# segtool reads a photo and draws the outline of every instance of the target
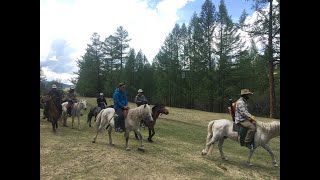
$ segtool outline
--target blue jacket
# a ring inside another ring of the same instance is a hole
[[[123,109],[123,107],[128,105],[128,101],[127,96],[125,90],[124,92],[120,92],[119,89],[120,88],[116,88],[113,95],[114,107],[115,110],[119,108],[122,109]]]

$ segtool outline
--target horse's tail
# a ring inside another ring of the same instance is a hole
[[[102,117],[101,119],[101,117],[104,110],[103,108],[98,114],[96,120],[96,130],[97,132],[100,126]]]
[[[213,125],[215,121],[213,120],[209,122],[207,130],[208,134],[207,135],[207,142],[211,139],[213,135],[212,128]]]
[[[87,119],[87,123],[91,122],[91,120],[93,116],[93,108],[91,108],[88,114]]]

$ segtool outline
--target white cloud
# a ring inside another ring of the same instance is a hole
[[[48,70],[48,68],[46,67],[42,67],[43,72],[45,76],[45,79],[49,81],[54,80],[59,80],[63,83],[68,84],[72,84],[68,81],[70,80],[68,79],[75,78],[77,75],[69,73],[56,73],[52,71]]]
[[[186,3],[194,0],[162,0],[155,7],[154,1],[146,0],[78,0],[73,1],[51,0],[40,0],[40,62],[46,61],[51,48],[51,42],[55,39],[64,39],[74,51],[70,56],[75,60],[84,54],[85,49],[90,40],[91,35],[96,31],[103,41],[105,37],[115,33],[117,27],[122,26],[127,30],[131,39],[130,45],[137,51],[141,49],[148,59],[151,62],[158,51],[165,38],[179,19],[176,12],[187,4]],[[53,73],[49,75],[50,71],[45,72],[46,78],[58,76]],[[60,77],[65,78],[69,74],[65,74]],[[70,76],[66,79],[71,79]]]

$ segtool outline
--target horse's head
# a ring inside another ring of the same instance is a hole
[[[169,112],[166,108],[162,103],[156,103],[152,109],[152,111],[153,113],[158,112],[158,113],[167,114],[165,115],[169,114]]]
[[[52,98],[50,95],[44,95],[46,96],[42,96],[42,100],[41,101],[45,103],[48,103],[54,100]]]
[[[86,104],[86,100],[81,100],[80,103],[84,110],[88,109],[87,108]]]
[[[144,118],[146,122],[152,122],[154,121],[152,115],[152,111],[151,107],[147,104],[142,105],[139,107],[141,107],[144,114],[145,118]]]

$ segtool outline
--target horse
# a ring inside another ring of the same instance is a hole
[[[44,98],[44,102],[47,104],[48,112],[48,120],[52,122],[53,133],[54,132],[56,132],[57,127],[58,129],[58,124],[57,122],[60,117],[60,113],[53,101],[52,97],[49,95],[46,96],[42,98]]]
[[[156,123],[156,121],[160,114],[169,114],[169,112],[164,105],[160,103],[156,103],[152,108],[152,117],[154,121],[144,121],[145,126],[149,128],[148,129],[149,133],[148,142],[153,142],[152,137],[154,136],[155,132],[154,127]],[[139,139],[139,138],[137,134],[135,132],[135,136],[138,141]]]
[[[92,107],[89,112],[87,118],[87,122],[89,125],[89,127],[93,127],[91,125],[91,120],[93,116],[95,117],[95,121],[96,123],[96,119],[99,112],[103,109],[105,109],[98,106],[94,106],[96,107]],[[107,108],[112,108],[115,106],[111,105],[109,106],[105,107]]]
[[[147,104],[134,108],[130,109],[129,108],[127,116],[125,118],[125,134],[124,134],[126,142],[125,143],[125,149],[130,152],[130,148],[128,146],[129,132],[133,131],[138,134],[140,141],[140,146],[137,150],[144,152],[144,146],[141,134],[139,131],[140,120],[143,119],[148,118],[147,122],[148,121],[153,121],[151,107]],[[94,138],[93,139],[92,143],[95,143],[98,133],[107,125],[106,129],[108,130],[109,138],[109,144],[113,146],[111,134],[112,130],[115,126],[114,117],[116,117],[117,116],[115,112],[114,108],[105,108],[107,109],[102,109],[98,115],[97,114],[96,129],[96,134]]]
[[[74,119],[76,116],[78,120],[78,130],[80,130],[80,119],[81,111],[82,109],[86,110],[87,108],[86,104],[86,100],[80,100],[80,101],[73,104],[72,107],[71,113],[72,121],[72,127],[73,129]],[[69,102],[65,102],[63,103],[62,104],[62,110],[63,110],[62,112],[63,126],[67,127],[66,126],[66,122],[68,114],[67,113],[67,107],[66,107],[68,103]]]
[[[224,160],[229,160],[224,154],[222,150],[223,142],[224,144],[224,139],[229,138],[235,141],[239,142],[238,138],[238,133],[233,130],[234,122],[230,120],[224,119],[217,120],[212,120],[208,125],[206,142],[205,149],[202,150],[202,155],[212,154],[213,145],[218,142],[218,146],[220,153],[220,157]],[[270,155],[272,159],[273,166],[277,167],[278,165],[274,154],[270,148],[268,144],[269,140],[276,137],[280,136],[280,121],[265,122],[255,121],[257,126],[257,130],[254,137],[254,148],[250,149],[249,156],[247,162],[248,166],[252,166],[252,163],[250,161],[252,156],[254,152],[257,147],[262,146]]]

